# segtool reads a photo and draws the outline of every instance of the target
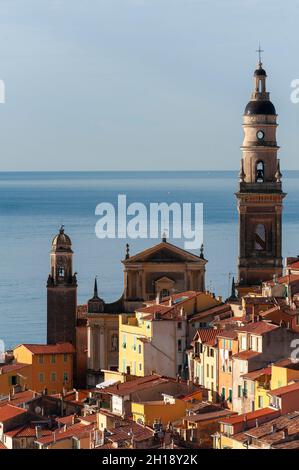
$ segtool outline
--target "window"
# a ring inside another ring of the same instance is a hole
[[[232,402],[232,389],[229,389],[228,401],[231,402]]]
[[[68,374],[69,373],[65,372],[63,374],[63,382],[68,382],[69,378],[68,380]]]
[[[9,376],[9,384],[12,386],[14,386],[18,384],[18,377],[15,375],[11,376]]]
[[[242,386],[240,385],[238,385],[238,398],[241,398],[242,396]]]
[[[42,354],[38,356],[38,362],[39,364],[43,364],[44,362],[44,357]]]
[[[181,375],[182,371],[182,366],[180,363],[178,366],[178,374]]]
[[[56,356],[57,355],[53,354],[51,356],[51,364],[55,364],[56,362]]]
[[[182,350],[182,342],[180,338],[178,341],[178,352],[181,352]]]
[[[63,362],[66,363],[68,359],[68,355],[65,353],[64,352],[63,358]]]
[[[225,400],[226,391],[225,387],[222,387],[221,395],[221,399],[224,400]]]
[[[125,350],[126,347],[126,334],[123,334],[123,338],[122,345]]]
[[[51,382],[56,382],[56,373],[51,373]]]
[[[140,343],[138,346],[138,353],[141,354],[142,352],[142,348]]]
[[[169,297],[170,293],[168,289],[162,289],[160,292],[160,299],[162,299],[166,297]]]
[[[214,378],[214,368],[212,364],[211,367],[211,378]]]
[[[210,357],[214,357],[214,349],[212,348],[210,348]]]
[[[111,336],[111,352],[115,352],[118,351],[118,335],[115,333],[114,332]]]
[[[44,382],[44,373],[40,373],[39,376],[39,382],[42,383]]]
[[[243,392],[244,398],[247,398],[248,392],[247,385],[247,381],[244,381],[244,388]]]
[[[246,337],[247,336],[243,335],[241,337],[241,350],[246,350],[247,348],[247,344]]]
[[[125,374],[126,370],[126,360],[124,357],[122,367],[122,372],[124,372]]]
[[[262,224],[257,224],[255,228],[254,239],[254,249],[257,251],[265,251],[266,249],[266,230],[264,225]]]
[[[256,182],[264,182],[264,163],[262,161],[258,161],[256,165]]]
[[[209,377],[209,364],[207,364],[207,369],[206,367],[207,373],[207,377]]]
[[[258,404],[259,408],[263,408],[263,397],[262,396],[258,396]]]
[[[142,363],[139,363],[139,371],[142,371]]]
[[[182,329],[182,322],[178,322],[178,329]]]

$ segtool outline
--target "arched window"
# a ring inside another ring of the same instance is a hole
[[[264,182],[264,163],[262,161],[258,161],[256,165],[256,182]]]
[[[255,228],[254,237],[254,249],[260,251],[265,251],[266,249],[266,230],[264,225],[262,224],[257,224]]]

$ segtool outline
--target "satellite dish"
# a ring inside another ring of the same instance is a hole
[[[37,414],[41,414],[42,409],[40,408],[42,407],[36,406],[35,409],[35,413]]]

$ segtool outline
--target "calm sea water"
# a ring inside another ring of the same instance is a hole
[[[123,286],[122,264],[120,260],[124,258],[126,240],[98,240],[95,235],[95,224],[98,218],[95,214],[95,206],[102,201],[116,203],[118,193],[126,194],[128,203],[135,202],[202,202],[204,206],[204,234],[205,256],[209,261],[207,265],[207,286],[226,298],[228,291],[228,272],[235,274],[238,249],[237,218],[236,202],[234,194],[237,188],[237,173],[233,172],[95,172],[29,173],[0,173],[0,338],[4,339],[7,347],[11,347],[21,342],[44,342],[46,337],[46,281],[49,270],[49,253],[52,239],[62,223],[73,241],[74,259],[74,268],[78,273],[78,303],[85,303],[92,293],[94,276],[98,275],[100,294],[106,301],[116,300],[121,294]],[[285,201],[283,233],[283,256],[299,254],[299,172],[285,172],[283,183],[288,196]],[[129,240],[131,255],[160,240]],[[175,240],[175,244],[183,247],[183,241]]]

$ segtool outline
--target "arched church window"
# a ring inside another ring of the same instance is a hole
[[[256,167],[256,182],[264,182],[264,163],[262,161],[258,161]]]
[[[266,230],[264,225],[262,224],[257,224],[255,229],[254,236],[254,249],[260,251],[265,251],[266,249]]]
[[[164,290],[163,288],[160,292],[160,299],[162,300],[164,298],[169,296],[170,294],[169,290],[164,288]]]

